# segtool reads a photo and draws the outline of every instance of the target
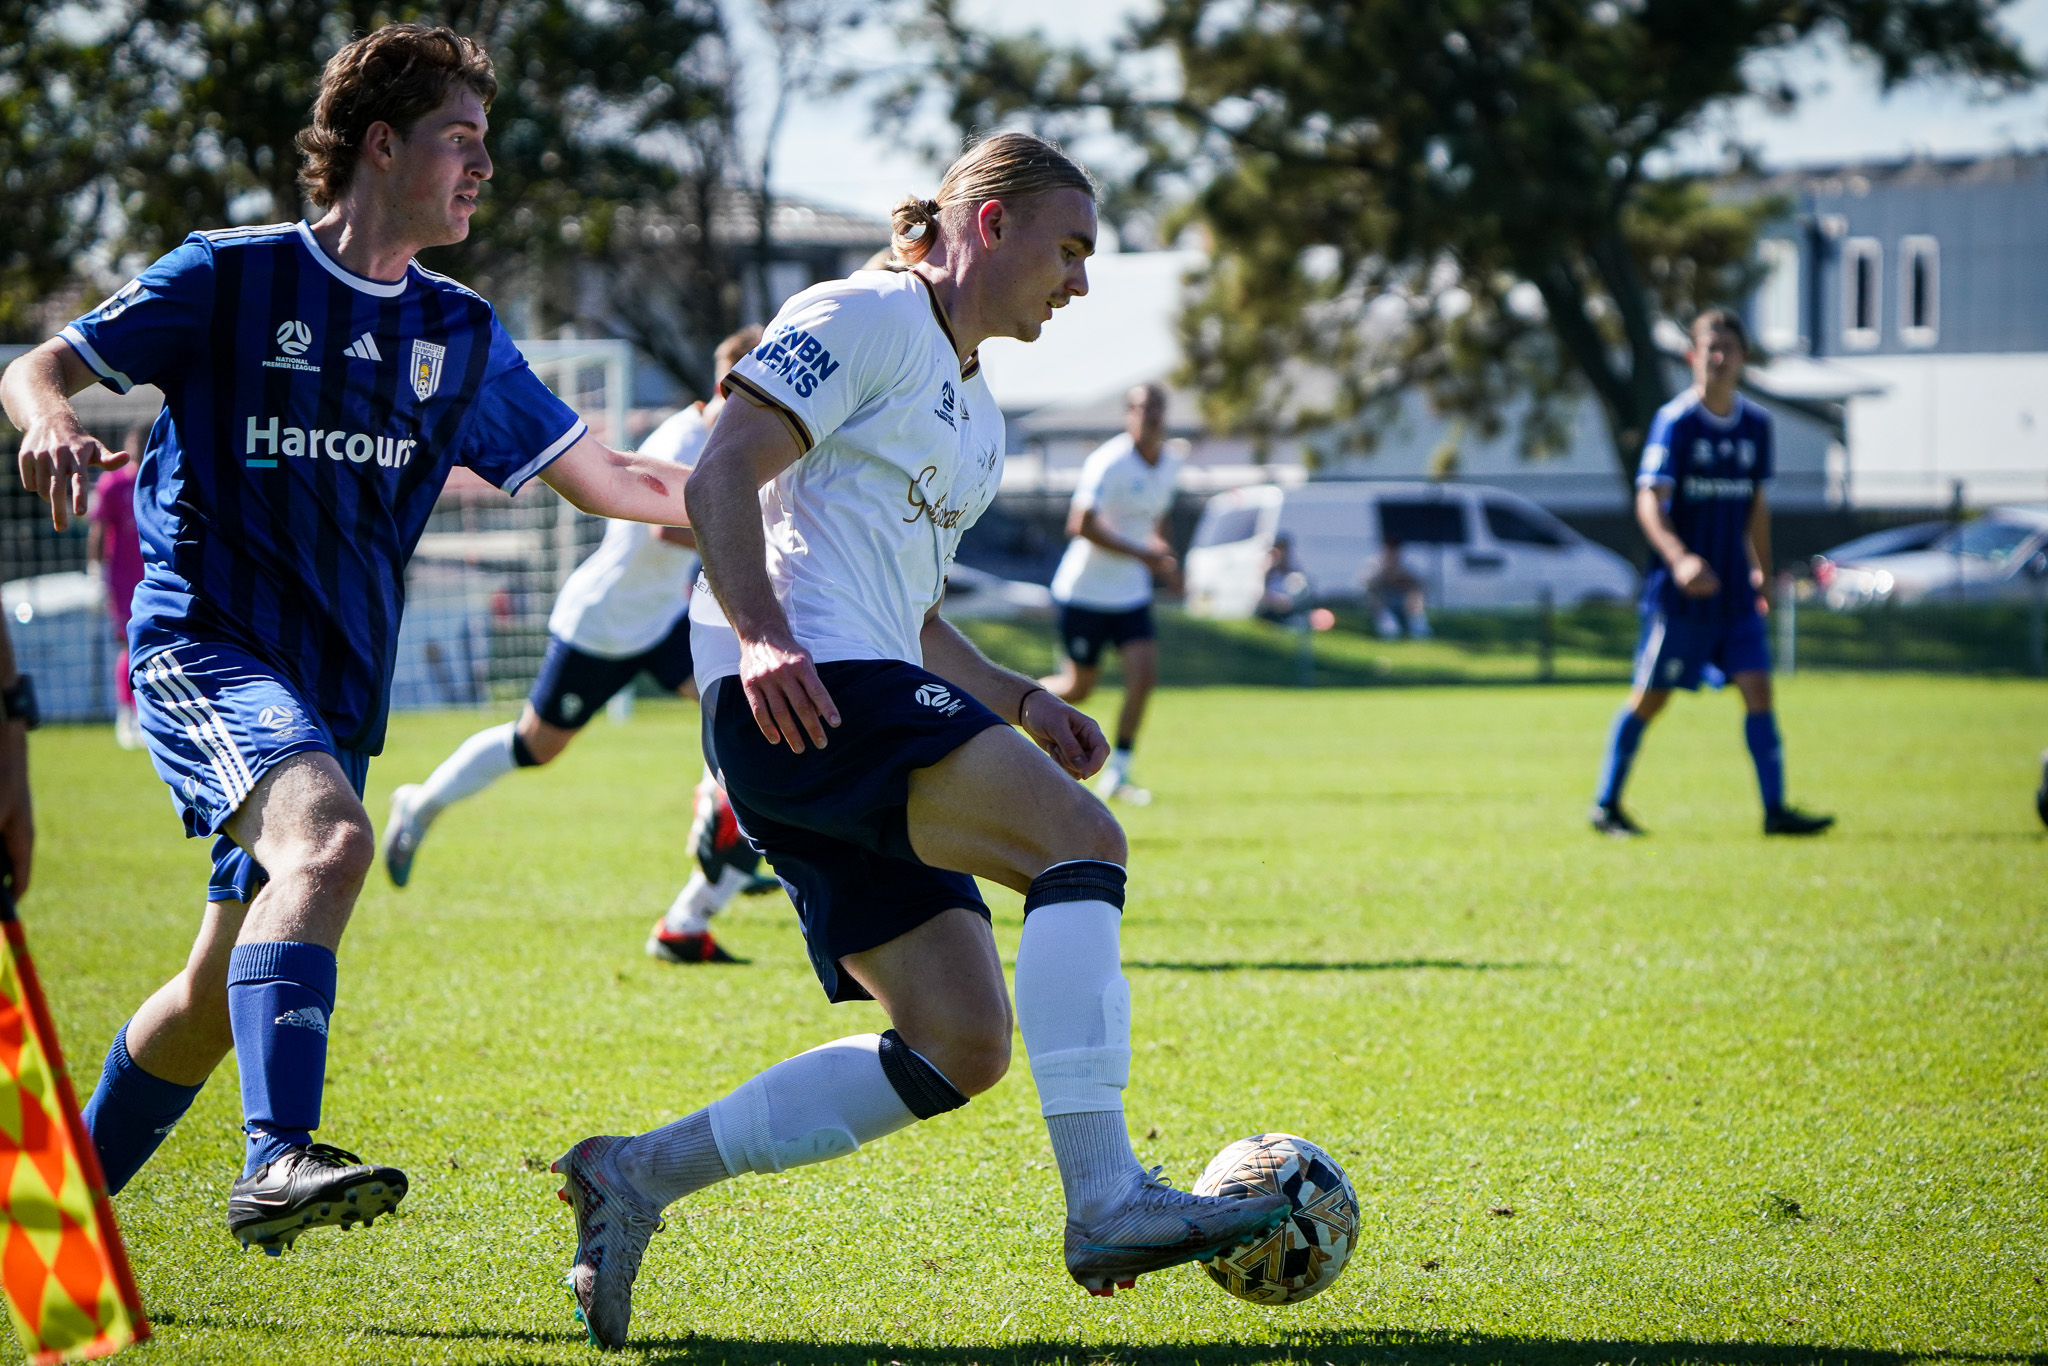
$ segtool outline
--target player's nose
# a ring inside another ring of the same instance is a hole
[[[1064,283],[1065,290],[1069,298],[1084,296],[1089,292],[1085,261],[1077,262]]]

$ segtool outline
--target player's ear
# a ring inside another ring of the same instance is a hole
[[[982,244],[985,248],[994,248],[999,242],[1009,221],[1002,200],[992,199],[983,203],[977,211],[975,221]]]
[[[364,133],[359,155],[363,164],[381,171],[389,170],[395,156],[395,147],[401,136],[391,124],[380,120],[370,124]]]

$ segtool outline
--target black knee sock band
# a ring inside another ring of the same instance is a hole
[[[1117,864],[1095,860],[1077,860],[1056,865],[1040,874],[1030,885],[1024,903],[1025,916],[1042,906],[1065,902],[1098,900],[1107,902],[1121,911],[1125,900],[1126,870]]]
[[[512,753],[516,767],[522,768],[539,766],[541,761],[534,755],[521,735],[515,730],[512,737]]]
[[[879,1056],[885,1075],[908,1109],[921,1121],[963,1106],[969,1101],[941,1073],[904,1041],[896,1030],[890,1029],[881,1035]]]

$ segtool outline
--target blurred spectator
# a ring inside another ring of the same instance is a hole
[[[1254,614],[1263,619],[1282,624],[1290,624],[1314,607],[1313,587],[1295,557],[1290,536],[1281,533],[1276,535],[1268,555],[1263,592]]]
[[[128,667],[128,625],[133,594],[143,575],[143,563],[134,506],[137,462],[146,441],[146,432],[136,428],[127,434],[123,447],[132,456],[127,464],[102,473],[93,488],[88,508],[87,563],[101,573],[106,587],[106,606],[116,639],[114,679],[116,703],[115,739],[122,749],[137,749],[141,743]]]
[[[1405,564],[1401,556],[1401,542],[1389,536],[1384,542],[1382,557],[1364,581],[1369,609],[1373,614],[1376,632],[1381,639],[1397,639],[1404,631],[1413,639],[1428,639],[1432,634],[1427,616],[1424,584]]]

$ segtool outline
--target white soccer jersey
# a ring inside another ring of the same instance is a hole
[[[961,535],[985,511],[1000,483],[1005,424],[972,356],[960,363],[951,331],[928,285],[913,272],[862,271],[845,280],[821,283],[789,299],[768,329],[762,344],[736,364],[725,381],[727,392],[758,398],[783,416],[807,453],[760,490],[769,577],[796,638],[817,663],[878,658],[922,664],[920,634],[926,613],[939,599]],[[739,642],[708,590],[692,599],[693,649],[700,688],[739,670]]]
[[[1184,456],[1179,442],[1167,442],[1156,465],[1145,462],[1128,434],[1118,434],[1094,450],[1085,462],[1071,503],[1074,511],[1092,510],[1110,533],[1142,546],[1149,543],[1160,521],[1170,510]],[[1052,595],[1057,602],[1102,612],[1129,611],[1150,603],[1153,592],[1151,571],[1142,561],[1113,551],[1077,536],[1070,541],[1052,583]]]
[[[641,522],[611,519],[599,547],[575,569],[559,593],[549,620],[549,632],[586,654],[609,659],[628,658],[648,650],[665,638],[687,610],[696,560],[693,550],[656,538],[652,528]],[[709,434],[700,405],[691,405],[664,421],[640,444],[639,453],[686,466],[694,466]]]

